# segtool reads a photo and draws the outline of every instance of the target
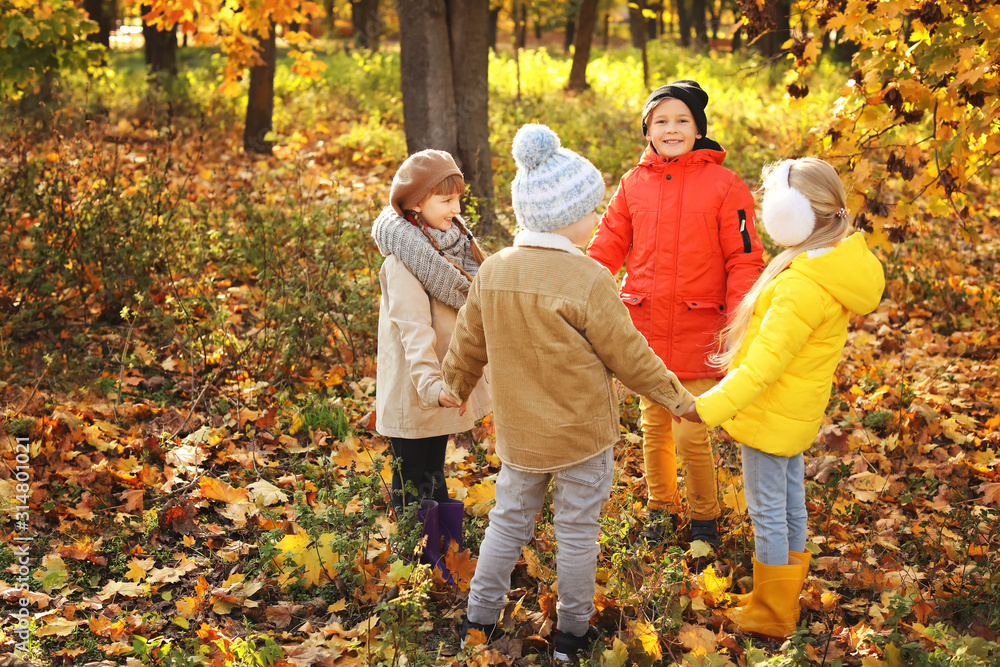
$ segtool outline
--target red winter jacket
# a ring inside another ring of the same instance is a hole
[[[632,321],[667,367],[680,378],[721,377],[722,373],[708,364],[708,356],[717,349],[717,333],[763,269],[762,247],[756,233],[753,195],[735,173],[721,166],[725,156],[725,150],[699,149],[674,158],[663,158],[648,145],[637,166],[624,175],[588,248],[588,254],[615,274],[625,262],[627,271],[620,288],[620,296],[629,309]]]

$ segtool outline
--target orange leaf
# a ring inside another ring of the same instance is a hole
[[[201,493],[203,497],[218,500],[228,503],[248,502],[249,498],[248,493],[243,489],[235,488],[228,484],[215,478],[203,477],[201,480]]]

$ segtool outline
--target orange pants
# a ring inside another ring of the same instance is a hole
[[[642,414],[643,450],[649,509],[665,509],[674,513],[681,513],[681,502],[678,488],[677,457],[678,452],[685,471],[686,496],[691,509],[691,519],[704,520],[717,518],[722,512],[719,505],[713,452],[706,424],[686,421],[674,422],[669,410],[640,396],[640,406]],[[717,380],[713,378],[681,380],[682,385],[696,397],[715,386]]]

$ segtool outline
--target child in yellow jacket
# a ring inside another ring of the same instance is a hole
[[[804,486],[804,452],[812,445],[826,409],[834,376],[846,341],[850,314],[867,314],[877,307],[885,286],[883,268],[859,232],[849,236],[850,226],[843,186],[834,168],[816,157],[782,161],[765,172],[762,217],[765,230],[785,251],[775,257],[741,303],[723,334],[724,352],[717,356],[718,363],[730,370],[717,386],[696,399],[697,411],[708,426],[722,426],[741,446],[744,487],[755,538],[754,590],[726,615],[744,632],[771,637],[786,636],[795,629],[799,613],[798,596],[804,582],[810,557],[806,551],[807,521]]]

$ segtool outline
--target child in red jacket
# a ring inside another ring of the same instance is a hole
[[[625,264],[627,268],[619,291],[634,323],[651,347],[691,393],[697,396],[715,386],[720,372],[708,362],[720,330],[763,269],[762,248],[755,229],[754,198],[737,174],[721,166],[727,152],[708,137],[705,110],[709,95],[694,81],[680,80],[654,90],[643,107],[642,130],[648,143],[637,166],[624,175],[586,252],[614,274]],[[674,423],[667,410],[641,396],[643,447],[649,514],[643,536],[649,543],[658,543],[677,528],[680,503],[677,481],[677,452],[686,469],[685,484],[690,513],[691,539],[721,546],[716,520],[720,515],[713,454],[705,424],[689,422]]]

